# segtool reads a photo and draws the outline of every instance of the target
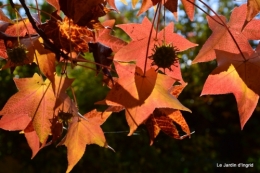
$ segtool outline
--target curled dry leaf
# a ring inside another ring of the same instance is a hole
[[[174,123],[178,124],[187,135],[190,135],[190,132],[189,127],[186,122],[181,113],[179,110],[170,109],[166,108],[161,108],[157,109],[157,107],[153,112],[152,114],[145,123],[146,126],[148,130],[150,138],[150,145],[152,145],[154,141],[155,137],[156,138],[160,131],[162,131],[166,134],[173,138],[177,139],[181,139],[181,137],[179,134],[178,130],[174,124]]]

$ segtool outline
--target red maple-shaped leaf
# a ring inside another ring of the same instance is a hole
[[[205,62],[213,60],[216,58],[215,49],[221,50],[233,53],[240,53],[238,48],[236,44],[237,43],[242,51],[245,52],[250,51],[251,47],[246,36],[241,33],[244,22],[246,18],[246,5],[241,5],[240,7],[236,7],[232,12],[230,19],[230,20],[227,24],[226,19],[224,16],[220,16],[221,20],[217,17],[216,16],[208,17],[207,18],[210,29],[213,31],[212,35],[209,37],[200,50],[198,55],[197,55],[193,61],[193,65],[195,63],[201,62]],[[223,24],[223,22],[226,24],[233,36],[235,40],[235,42],[232,38],[230,34],[226,28]],[[212,19],[214,17],[215,21]]]
[[[85,119],[78,117],[74,117],[73,120],[69,126],[68,131],[66,135],[59,145],[65,145],[67,148],[68,152],[67,156],[68,160],[68,167],[66,173],[70,172],[75,165],[80,159],[83,155],[85,151],[86,145],[92,144],[96,144],[102,147],[106,147],[109,148],[106,141],[104,134],[100,126],[101,125],[105,122],[108,117],[110,116],[111,112],[105,112],[103,113],[96,110],[92,110],[84,115]]]
[[[137,129],[137,127],[141,124],[151,115],[155,108],[171,108],[180,110],[191,111],[182,105],[175,97],[170,94],[169,90],[173,84],[176,80],[168,76],[158,73],[157,74],[153,68],[147,70],[144,77],[143,71],[138,67],[133,64],[124,63],[120,63],[114,62],[119,77],[118,81],[108,94],[105,100],[100,102],[101,103],[113,106],[124,106],[126,110],[126,119],[130,128],[129,136]]]
[[[18,114],[18,113],[15,115],[11,114],[7,114],[3,116],[0,120],[0,128],[11,131],[22,131],[24,134],[30,147],[32,150],[32,159],[37,153],[44,145],[41,145],[39,139],[35,130],[33,130],[32,123],[32,118],[30,117],[26,114]],[[0,113],[1,114],[2,110]]]
[[[260,26],[260,20],[258,19],[254,19],[252,20],[246,24],[246,25],[242,32],[243,35],[250,40],[259,40],[260,38],[260,34],[259,30]]]
[[[190,48],[196,46],[196,44],[190,42],[181,36],[173,32],[174,27],[173,23],[171,23],[158,33],[156,38],[156,33],[154,29],[153,29],[150,41],[149,38],[149,33],[152,27],[153,27],[150,21],[145,17],[141,24],[132,23],[134,24],[122,24],[117,26],[122,29],[130,36],[132,40],[129,44],[118,51],[115,55],[114,60],[125,62],[136,61],[136,65],[143,70],[145,65],[146,59],[146,53],[148,42],[149,41],[148,56],[151,57],[154,52],[155,46],[161,46],[163,43],[171,45],[176,48],[180,52]],[[180,69],[178,60],[175,63],[171,65],[171,71],[167,69],[165,71],[166,74],[170,76],[179,80],[182,80],[180,73]],[[152,64],[152,60],[149,58],[147,60],[147,66],[146,70],[150,68]]]
[[[30,19],[23,19],[18,22],[19,23],[13,23],[15,24],[11,25],[6,29],[5,34],[7,34],[13,36],[21,36],[37,34],[37,33],[33,28],[29,20]]]
[[[50,80],[43,81],[41,77],[36,73],[32,78],[28,78],[14,79],[16,85],[19,91],[19,92],[12,96],[7,102],[4,107],[0,112],[0,115],[3,115],[3,118],[11,119],[15,119],[16,116],[18,120],[23,116],[29,116],[33,121],[32,123],[41,143],[44,143],[51,132],[51,119],[55,116],[55,112],[54,107],[58,109],[59,107],[64,101],[66,99],[65,94],[60,94],[65,91],[65,86],[72,83],[72,81],[68,79],[62,80],[57,76],[56,81],[59,85],[59,86],[56,85],[56,92],[58,97],[56,98],[51,86]],[[70,109],[70,104],[62,104],[62,108],[67,109],[63,111]],[[58,88],[60,88],[59,92],[57,92]],[[28,118],[23,118],[27,121]]]
[[[115,23],[115,20],[107,20],[103,22],[102,25],[106,27],[105,28],[98,31],[98,37],[96,38],[96,42],[100,42],[105,45],[109,47],[114,51],[112,52],[116,52],[120,49],[127,44],[126,42],[110,34]]]
[[[153,112],[151,116],[149,117],[145,123],[146,126],[148,130],[150,138],[150,145],[152,145],[159,132],[162,131],[166,134],[174,138],[179,139],[183,139],[183,136],[180,136],[178,130],[174,124],[173,123],[173,122],[179,125],[184,132],[185,132],[189,137],[190,133],[189,127],[184,118],[179,110],[167,108],[156,108]],[[187,84],[185,83],[186,84],[179,85],[175,85],[171,90],[171,94],[177,98]]]
[[[237,103],[238,110],[240,118],[241,128],[243,128],[245,124],[251,116],[257,104],[259,98],[260,90],[260,86],[258,78],[260,74],[259,66],[260,68],[260,60],[259,53],[255,52],[251,53],[244,53],[244,57],[241,56],[241,54],[234,54],[224,51],[216,50],[218,66],[208,77],[204,85],[201,95],[216,94],[224,94],[233,93],[236,99]]]

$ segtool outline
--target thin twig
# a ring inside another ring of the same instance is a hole
[[[60,55],[61,56],[66,59],[70,59],[68,55],[61,51],[56,47],[54,43],[51,42],[42,30],[38,28],[26,4],[25,5],[25,0],[19,0],[21,4],[24,9],[27,16],[29,20],[32,25],[32,26],[35,30],[42,38],[44,41],[45,45],[47,45],[50,50],[55,53],[59,60]],[[9,0],[11,1],[13,0]]]
[[[157,9],[156,9],[152,23],[151,29],[149,34],[147,46],[145,59],[144,70],[142,77],[145,77],[146,71],[147,62],[149,49],[151,36],[152,36],[152,32],[154,27],[154,23],[156,18],[156,16],[158,12],[159,5],[157,5]]]
[[[157,20],[156,33],[155,38],[157,41],[157,36],[159,29],[160,20],[161,8],[161,3],[158,4],[159,11],[157,16]]]

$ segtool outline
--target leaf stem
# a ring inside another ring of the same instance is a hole
[[[35,1],[36,6],[39,19],[41,21],[40,11],[39,8],[38,1],[36,0]]]
[[[146,57],[145,55],[146,59],[145,57],[144,71],[142,77],[145,77],[146,71],[147,62],[149,49],[150,43],[151,38],[154,25],[156,17],[156,16],[158,12],[159,5],[158,4],[154,15],[154,17],[152,23],[152,24],[149,35],[148,40],[146,52]]]
[[[157,40],[157,36],[159,28],[160,21],[161,7],[161,3],[158,4],[159,11],[157,17],[157,22],[156,31],[155,40]]]

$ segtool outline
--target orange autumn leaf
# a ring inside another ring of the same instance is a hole
[[[201,62],[205,62],[213,60],[216,58],[215,49],[226,51],[233,53],[240,53],[238,48],[236,44],[237,43],[242,51],[246,52],[251,50],[251,46],[248,41],[247,37],[242,33],[242,28],[246,19],[246,6],[245,4],[238,7],[234,8],[230,17],[230,21],[229,22],[225,21],[227,20],[224,16],[220,16],[221,20],[217,17],[216,16],[208,17],[207,18],[210,29],[213,31],[212,35],[209,37],[200,50],[198,54],[193,61],[193,65],[195,63]],[[236,41],[236,43],[235,43],[230,34],[225,27],[222,22],[224,22],[227,26],[234,37]],[[213,17],[216,21],[212,20]],[[218,21],[219,23],[215,22]]]
[[[259,40],[260,38],[260,34],[259,30],[260,26],[260,20],[258,19],[254,19],[246,23],[246,25],[243,29],[242,34],[249,40]]]
[[[159,133],[161,131],[170,136],[177,139],[182,139],[182,136],[180,136],[178,131],[176,127],[173,123],[173,122],[179,125],[184,132],[189,136],[190,136],[190,132],[189,127],[184,118],[179,110],[168,108],[156,108],[153,112],[151,116],[149,117],[145,123],[146,126],[148,130],[150,138],[150,145],[152,145],[155,139]],[[175,97],[177,98],[187,84],[185,83],[186,84],[178,85],[174,85],[171,89],[170,93]]]
[[[63,81],[63,83],[59,83],[61,81],[59,77],[56,78],[56,82],[61,86],[56,86],[56,91],[58,98],[56,98],[51,86],[50,80],[43,81],[41,77],[37,74],[33,74],[35,75],[31,78],[13,79],[19,91],[8,100],[4,107],[0,112],[0,115],[2,115],[8,119],[10,118],[11,120],[16,116],[19,120],[23,116],[27,116],[31,118],[33,122],[32,123],[41,143],[45,141],[51,132],[51,119],[55,116],[55,112],[54,107],[58,109],[61,104],[65,112],[70,109],[71,103],[69,103],[65,93],[62,93],[67,89],[64,87],[67,83],[71,84],[72,81],[68,79]],[[73,107],[74,112],[76,113]]]
[[[98,111],[94,109],[84,115],[85,119],[78,117],[74,117],[72,122],[70,123],[67,134],[66,135],[59,145],[65,145],[67,148],[68,152],[67,156],[68,160],[68,167],[66,173],[70,172],[75,165],[80,159],[83,155],[85,151],[86,145],[92,144],[96,144],[102,147],[110,148],[107,143],[103,132],[100,126],[101,125],[105,122],[108,117],[110,116],[111,112],[105,112],[103,113]]]
[[[204,85],[201,95],[207,95],[224,94],[233,93],[237,102],[237,105],[240,118],[241,130],[245,124],[251,116],[257,104],[259,98],[260,90],[260,85],[258,81],[258,78],[260,74],[260,69],[259,71],[260,63],[260,59],[258,51],[254,52],[244,53],[244,58],[239,54],[235,54],[223,51],[216,50],[217,59],[218,63],[218,67],[209,75]]]
[[[155,46],[162,46],[163,41],[167,44],[171,45],[177,49],[179,53],[187,49],[197,46],[196,44],[190,42],[181,36],[175,33],[173,33],[174,25],[175,24],[171,23],[158,33],[156,39],[156,33],[153,28],[151,39],[149,41],[149,33],[152,27],[152,23],[145,17],[141,24],[131,23],[133,24],[122,24],[116,26],[122,29],[131,37],[132,41],[127,45],[119,50],[114,56],[114,60],[122,62],[126,62],[135,61],[137,66],[144,70],[146,55],[147,45],[148,41],[150,42],[148,50],[148,57],[152,57],[151,56],[154,52]],[[176,61],[170,66],[171,70],[166,68],[165,71],[166,74],[174,78],[183,81],[181,74],[179,61]],[[151,67],[153,62],[151,58],[148,58],[146,64],[147,70]]]
[[[34,129],[32,122],[32,120],[28,125],[23,131],[24,134],[28,144],[32,151],[32,155],[31,159],[34,158],[34,157],[40,150],[41,149],[44,147],[45,147],[47,139],[42,143],[41,143],[37,134],[35,130]]]
[[[53,83],[55,82],[54,73],[56,71],[55,67],[56,63],[55,65],[56,58],[55,53],[52,52],[44,48],[42,44],[43,40],[41,39],[38,40],[34,42],[34,46],[32,51],[35,52],[34,57],[34,61],[39,67],[41,71],[44,75],[45,76]]]
[[[115,66],[119,76],[119,78],[116,84],[108,94],[105,100],[98,103],[101,104],[105,104],[113,106],[124,106],[126,111],[126,119],[130,128],[129,136],[137,129],[137,127],[141,124],[151,115],[155,108],[170,108],[188,111],[191,111],[184,106],[173,96],[169,92],[169,90],[173,84],[177,80],[175,80],[168,76],[158,73],[157,74],[153,68],[150,68],[146,73],[143,77],[143,71],[138,67],[133,64],[121,63],[122,64],[114,62]]]
[[[21,36],[21,37],[23,36],[37,34],[37,33],[33,28],[29,20],[30,19],[24,19],[20,20],[17,24],[16,22],[12,25],[11,25],[6,29],[5,34],[7,34],[13,36]]]
[[[112,29],[115,23],[115,20],[107,20],[102,23],[102,25],[106,28],[98,30],[98,35],[96,39],[96,42],[99,42],[111,48],[115,53],[119,50],[128,43],[110,34],[114,31]]]

